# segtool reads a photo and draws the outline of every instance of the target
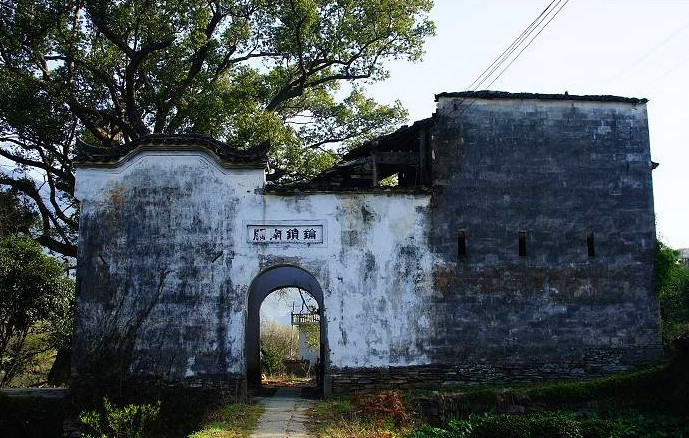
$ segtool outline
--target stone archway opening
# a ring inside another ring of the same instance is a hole
[[[290,293],[294,296],[304,296],[306,303],[296,303],[289,322],[291,326],[311,326],[318,320],[318,352],[319,366],[315,362],[311,364],[314,377],[319,374],[318,378],[314,379],[318,382],[318,392],[323,392],[323,381],[328,369],[327,340],[324,313],[323,293],[319,283],[313,275],[298,267],[286,265],[270,268],[260,273],[254,280],[251,285],[248,296],[248,307],[246,324],[245,345],[246,371],[248,386],[255,388],[260,387],[263,373],[261,355],[261,307],[268,296],[276,292],[279,294]]]
[[[262,303],[260,311],[260,328],[259,349],[262,384],[270,386],[285,386],[309,388],[311,392],[318,385],[320,377],[320,323],[319,306],[309,292],[295,287],[279,288],[269,294]]]

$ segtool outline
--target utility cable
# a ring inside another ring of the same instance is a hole
[[[689,62],[689,57],[688,57],[673,66],[658,77],[652,84],[653,85],[657,84],[659,81],[672,73],[681,67],[688,62]]]
[[[551,13],[552,9],[544,13],[546,15],[539,16],[538,23],[531,29],[526,34],[519,42],[518,44],[514,45],[502,61],[493,67],[487,76],[482,80],[472,89],[470,87],[469,91],[475,91],[482,86],[482,84],[490,78],[512,55],[519,47],[522,43],[528,39],[531,35],[543,22]],[[563,0],[558,0],[554,7],[556,8]]]
[[[668,36],[655,45],[630,65],[604,84],[604,87],[624,76],[630,71],[638,66],[649,57],[659,49],[673,39],[688,27],[689,27],[689,22],[687,22],[677,29]]]
[[[488,88],[502,76],[510,67],[532,43],[564,8],[568,4],[570,0],[560,0],[555,4],[554,8],[549,11],[550,5],[544,10],[545,14],[537,26],[547,19],[545,23],[538,31],[507,65],[503,68],[495,78],[485,87]],[[447,115],[459,110],[462,104],[467,99],[461,99],[458,106],[454,107]],[[471,103],[463,108],[459,114],[462,115],[468,108],[472,106],[476,99],[471,99]],[[532,29],[522,41],[529,37],[536,29]],[[493,68],[492,72],[496,71],[502,63],[497,65],[499,66]],[[543,11],[539,17],[539,18],[543,15]],[[468,91],[476,91],[476,87],[475,89]],[[516,46],[512,51],[516,50]],[[484,82],[483,80],[478,85]]]
[[[504,74],[504,73],[519,57],[533,42],[543,31],[548,25],[562,10],[567,4],[571,0],[565,0],[561,7],[557,10],[541,29],[538,32],[521,50],[512,60],[488,85],[488,88]]]
[[[465,89],[471,89],[475,84],[478,88],[483,81],[479,81],[494,65],[504,63],[504,58],[508,57],[510,53],[514,52],[514,47],[518,46],[531,32],[531,30],[541,18],[551,7],[557,0],[553,0],[539,15],[537,18],[532,21],[529,25],[497,58]]]

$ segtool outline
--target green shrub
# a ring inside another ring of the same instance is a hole
[[[659,242],[656,251],[656,269],[657,277],[656,290],[659,298],[662,334],[664,342],[668,343],[676,337],[689,330],[689,269],[679,262],[680,256],[679,252],[670,248]]]
[[[552,414],[548,415],[540,415],[529,417],[529,424],[530,436],[533,438],[583,438],[583,434],[581,426],[579,422],[570,416],[559,414]]]
[[[621,437],[626,438],[685,438],[689,437],[689,418],[669,415],[658,415],[634,412],[628,412],[628,413],[610,418],[616,422],[619,428]]]
[[[454,420],[450,421],[449,425],[449,432],[456,436],[462,437],[469,436],[473,428],[475,421],[476,416],[472,416],[467,420]]]
[[[86,434],[83,437],[90,438],[146,438],[152,435],[149,428],[153,422],[157,419],[160,412],[161,402],[159,401],[155,404],[130,404],[120,408],[112,404],[106,396],[103,400],[104,413],[93,411],[87,411],[80,414],[80,422],[89,428],[96,435]]]
[[[597,418],[592,418],[581,421],[581,426],[583,438],[624,438],[624,427],[614,420]]]
[[[469,437],[474,438],[531,438],[528,417],[513,415],[501,415],[497,416],[487,416],[482,419],[478,420],[470,432]]]
[[[456,436],[450,432],[450,431],[428,425],[424,425],[414,432],[409,438],[453,438]]]
[[[689,438],[689,419],[677,416],[642,414],[628,410],[627,413],[611,415],[604,417],[594,417],[578,419],[571,414],[555,412],[527,415],[498,415],[494,414],[474,415],[464,420],[452,420],[444,429],[424,426],[415,431],[410,438]]]
[[[44,254],[42,247],[28,236],[5,236],[0,238],[0,386],[9,386],[15,378],[20,376],[44,354],[69,344],[72,328],[74,292],[74,282],[66,277],[63,266],[56,260]]]
[[[295,352],[299,351],[299,344],[298,331],[291,326],[284,326],[274,322],[262,322],[260,330],[261,362],[261,371],[268,376],[278,376],[285,373],[286,369],[284,363],[284,359],[290,359],[294,357]]]

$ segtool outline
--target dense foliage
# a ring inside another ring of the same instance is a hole
[[[285,373],[285,367],[284,360],[297,358],[299,350],[299,345],[298,332],[294,327],[290,326],[281,325],[274,322],[262,322],[260,332],[261,372],[268,376],[278,376]]]
[[[17,235],[22,235],[29,236],[38,220],[38,215],[32,208],[29,202],[21,197],[16,189],[4,190],[0,189],[0,236]]]
[[[659,415],[644,415],[637,413],[629,413],[621,415],[592,416],[582,417],[567,413],[553,412],[546,412],[532,415],[516,415],[494,414],[473,415],[466,419],[450,421],[448,425],[442,428],[424,426],[413,434],[411,438],[501,438],[505,437],[516,438],[656,438],[675,437],[680,438],[689,436],[689,421],[679,417]]]
[[[31,363],[32,359],[48,350],[56,350],[68,344],[71,334],[73,310],[74,283],[65,276],[64,267],[54,259],[44,254],[40,245],[27,236],[5,236],[0,239],[0,386],[6,386]]]
[[[319,351],[320,343],[320,324],[308,324],[304,325],[299,325],[298,329],[300,333],[304,333],[306,337],[306,345],[310,350],[315,351]]]
[[[146,438],[151,436],[150,427],[152,422],[156,420],[160,413],[161,402],[159,401],[155,404],[130,404],[120,407],[112,403],[108,398],[103,398],[103,411],[87,411],[80,414],[79,419],[82,424],[90,431],[83,435],[86,438]]]
[[[428,17],[432,0],[119,0],[17,0],[0,4],[0,156],[17,164],[15,170],[0,172],[0,185],[10,185],[35,202],[41,217],[42,233],[36,237],[41,244],[64,255],[75,256],[78,220],[74,190],[74,150],[77,139],[108,148],[153,133],[198,133],[229,142],[237,148],[250,147],[269,141],[272,145],[270,157],[273,179],[303,179],[332,164],[337,156],[329,146],[346,146],[389,131],[407,117],[400,104],[380,105],[367,96],[363,85],[386,77],[385,61],[393,59],[419,60],[424,39],[435,31]]]
[[[656,288],[659,299],[663,338],[666,343],[683,333],[689,333],[689,269],[680,262],[680,253],[659,242],[656,254],[656,261],[657,283]]]

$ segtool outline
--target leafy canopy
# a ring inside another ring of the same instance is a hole
[[[384,66],[391,59],[419,60],[424,39],[435,31],[427,16],[433,0],[118,0],[19,0],[0,3],[0,130],[0,155],[18,165],[18,171],[0,173],[0,183],[21,191],[38,205],[43,230],[36,238],[42,245],[66,255],[76,256],[73,148],[77,139],[107,148],[152,133],[198,133],[223,140],[242,148],[268,141],[273,145],[270,158],[276,180],[308,178],[337,160],[333,145],[344,147],[387,132],[407,118],[401,104],[378,105],[359,84],[384,79],[388,74]]]
[[[262,321],[260,329],[261,371],[268,376],[277,376],[284,373],[286,369],[284,362],[287,359],[294,359],[299,351],[299,342],[298,331],[292,326],[281,325],[273,321]]]
[[[0,386],[7,386],[15,376],[21,373],[34,356],[47,350],[65,347],[71,337],[74,289],[74,283],[65,276],[64,269],[59,262],[43,253],[41,246],[29,237],[8,235],[0,238]],[[29,335],[41,332],[46,341],[32,347],[26,342]]]
[[[680,252],[669,247],[659,241],[656,251],[656,271],[657,279],[656,288],[659,300],[663,339],[666,343],[683,334],[689,333],[689,270],[680,260]]]

